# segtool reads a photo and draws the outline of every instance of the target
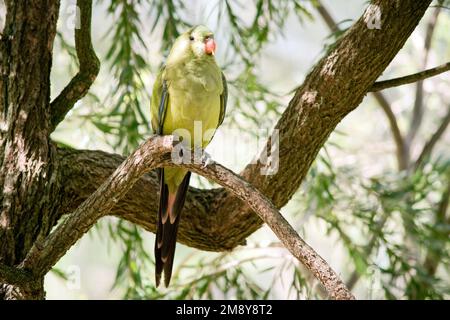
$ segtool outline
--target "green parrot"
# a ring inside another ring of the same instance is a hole
[[[172,47],[165,65],[158,75],[153,88],[151,103],[151,123],[154,133],[162,135],[177,134],[186,143],[190,144],[191,148],[198,147],[204,149],[209,143],[219,125],[223,122],[227,103],[227,89],[226,80],[214,57],[216,46],[213,33],[206,27],[201,24],[188,30],[177,38]],[[159,286],[161,276],[164,270],[165,287],[169,285],[171,276],[176,243],[176,238],[180,216],[185,200],[191,173],[185,169],[177,168],[165,168],[157,170],[160,183],[160,198],[155,246],[155,274],[156,286]],[[202,129],[201,137],[196,137],[199,123]],[[200,146],[194,146],[194,141],[200,141]]]

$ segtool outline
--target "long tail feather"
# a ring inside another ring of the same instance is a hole
[[[175,194],[170,194],[167,186],[164,182],[164,169],[159,169],[160,187],[160,202],[158,220],[158,224],[155,245],[155,274],[156,286],[160,286],[159,285],[163,271],[166,288],[170,282],[172,272],[173,260],[175,252],[178,227],[182,209],[183,208],[189,184],[191,172],[187,173]]]

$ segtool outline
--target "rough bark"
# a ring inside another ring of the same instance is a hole
[[[41,0],[35,1],[14,1],[10,0],[6,2],[7,13],[5,27],[2,35],[0,51],[2,77],[0,83],[0,91],[2,95],[0,105],[0,262],[11,266],[21,262],[39,235],[46,235],[55,222],[52,218],[58,206],[57,162],[55,161],[56,149],[52,147],[48,133],[48,113],[50,93],[50,82],[49,78],[52,59],[52,50],[60,1]],[[43,297],[42,286],[36,290],[19,290],[12,288],[0,288],[0,298],[15,295],[27,297],[30,292],[36,297]],[[37,279],[37,283],[42,283],[42,279]]]
[[[421,71],[417,73],[402,77],[393,79],[386,80],[374,83],[370,90],[372,92],[383,90],[385,89],[413,83],[420,82],[427,78],[435,76],[450,70],[450,62],[448,62],[433,68]]]

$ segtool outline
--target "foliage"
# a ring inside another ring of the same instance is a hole
[[[434,299],[442,299],[448,297],[450,288],[448,281],[448,270],[442,270],[442,274],[436,274],[436,268],[431,266],[441,264],[448,267],[450,244],[448,240],[450,224],[442,218],[441,205],[448,195],[450,172],[450,160],[439,159],[409,175],[385,172],[382,176],[374,176],[369,179],[363,178],[356,168],[344,166],[337,168],[332,165],[330,159],[322,155],[312,169],[304,191],[307,205],[306,210],[314,210],[317,219],[321,219],[327,223],[327,233],[336,234],[347,250],[350,261],[357,273],[379,282],[385,292],[385,298]],[[373,279],[375,272],[378,279]]]

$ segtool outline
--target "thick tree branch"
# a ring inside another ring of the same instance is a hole
[[[433,68],[422,71],[417,73],[402,77],[387,80],[376,82],[372,86],[369,91],[372,92],[383,90],[385,89],[413,83],[441,74],[450,70],[450,62],[441,65]]]
[[[99,218],[108,214],[113,207],[132,187],[145,172],[161,166],[174,166],[169,156],[171,155],[173,138],[169,136],[153,136],[143,144],[119,166],[113,174],[87,199],[81,204],[79,208],[62,223],[42,244],[38,244],[33,247],[23,264],[23,268],[32,270],[39,275],[47,273],[50,269],[83,234],[89,230]],[[323,258],[314,251],[297,233],[289,224],[270,201],[256,189],[231,171],[220,165],[214,163],[204,167],[204,163],[181,165],[218,183],[225,187],[257,213],[260,217],[273,231],[289,251],[310,270],[326,289],[332,299],[354,299],[353,295],[347,290],[344,284]]]
[[[264,164],[248,165],[241,175],[271,199],[278,208],[283,207],[297,190],[321,147],[335,127],[346,115],[359,105],[369,89],[398,52],[414,29],[431,1],[391,1],[379,0],[373,2],[382,13],[381,30],[367,28],[366,18],[372,14],[372,5],[362,16],[339,40],[334,47],[312,70],[296,93],[275,127],[279,134],[279,166],[277,174],[266,176],[259,174]],[[248,225],[248,230],[232,230],[232,237],[236,232],[241,236],[247,236],[259,228],[261,221],[250,212],[243,210],[242,206],[230,194],[214,203],[213,208],[217,210],[221,222],[230,218],[244,220]],[[223,229],[223,234],[230,230]]]
[[[442,120],[441,123],[435,133],[431,136],[430,140],[426,143],[421,152],[415,163],[415,168],[417,168],[421,166],[426,158],[431,155],[433,149],[436,144],[442,136],[448,127],[450,123],[450,105],[446,115]]]
[[[79,25],[75,25],[75,46],[79,64],[79,72],[74,76],[70,82],[56,98],[51,102],[51,117],[50,128],[52,132],[59,123],[63,120],[65,116],[72,108],[76,102],[86,95],[90,87],[95,80],[100,69],[100,63],[93,48],[91,38],[91,26],[92,4],[92,0],[77,0],[77,15],[80,14],[79,19]]]

